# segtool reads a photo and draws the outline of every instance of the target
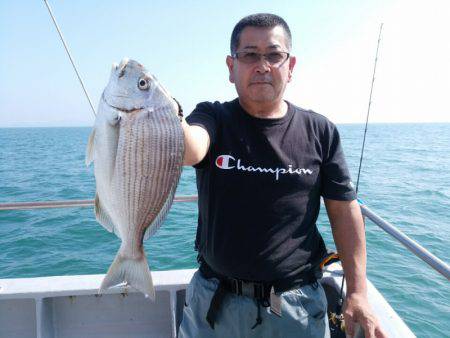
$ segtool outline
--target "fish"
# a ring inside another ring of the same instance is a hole
[[[99,288],[99,294],[104,293],[107,288],[123,283],[129,285],[151,299],[155,300],[155,292],[150,270],[142,241],[152,237],[160,227],[170,209],[181,174],[184,154],[184,136],[179,117],[181,108],[178,103],[148,70],[137,61],[125,58],[119,64],[113,63],[109,81],[101,96],[93,129],[89,137],[86,152],[86,166],[93,162],[96,187],[94,206],[96,219],[104,228],[121,238],[121,245]]]

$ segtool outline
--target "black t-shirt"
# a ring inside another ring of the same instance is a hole
[[[196,241],[196,249],[211,268],[222,275],[246,280],[272,282],[278,280],[298,278],[317,266],[326,252],[324,242],[316,227],[316,222],[320,207],[320,197],[337,200],[352,200],[356,198],[341,146],[337,129],[327,118],[314,112],[301,109],[288,102],[288,111],[282,118],[270,119],[255,118],[244,111],[236,99],[230,102],[200,103],[187,118],[188,124],[201,126],[207,130],[211,140],[209,152],[203,160],[195,166],[199,199],[199,216]]]

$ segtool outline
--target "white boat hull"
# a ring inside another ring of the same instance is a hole
[[[107,293],[98,297],[97,292],[104,275],[63,276],[11,279],[0,279],[0,338],[77,338],[152,337],[176,337],[176,333],[181,320],[186,287],[196,269],[186,270],[158,271],[152,272],[156,293],[156,301],[152,302],[141,294],[125,286],[109,289]],[[372,284],[368,280],[368,290],[370,303],[390,337],[408,338],[415,336]],[[325,272],[321,282],[330,289],[339,290],[342,273],[339,264],[331,264]]]

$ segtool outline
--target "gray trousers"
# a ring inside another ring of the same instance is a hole
[[[253,329],[257,316],[257,308],[256,301],[249,297],[227,294],[217,316],[214,329],[212,329],[206,319],[211,300],[219,282],[216,278],[205,279],[198,270],[194,275],[186,291],[186,302],[183,312],[183,318],[179,330],[178,338],[207,338],[211,337],[232,338],[288,338],[292,337],[325,338],[330,338],[327,313],[327,302],[325,293],[319,282],[281,293],[281,304],[282,316],[280,317],[270,312],[270,307],[261,307],[262,323]]]

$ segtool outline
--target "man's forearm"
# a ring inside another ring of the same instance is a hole
[[[345,273],[347,284],[347,294],[358,293],[366,294],[367,290],[366,279],[366,246],[364,225],[359,205],[356,200],[349,202],[345,201],[325,200],[325,202],[331,225],[334,239],[343,267]]]
[[[186,166],[194,165],[201,161],[205,155],[209,147],[209,136],[206,130],[198,126],[190,126],[184,118],[182,121],[182,127],[184,134],[185,151],[183,165],[188,165]]]

